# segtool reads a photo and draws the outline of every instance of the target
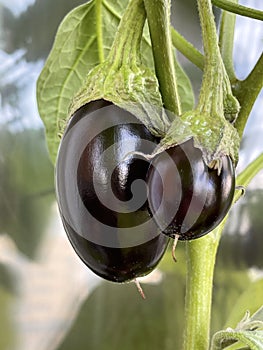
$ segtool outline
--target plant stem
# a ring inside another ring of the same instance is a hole
[[[203,71],[204,65],[204,57],[200,51],[198,50],[178,32],[172,27],[171,28],[172,42],[174,47],[179,51],[188,59],[199,68]]]
[[[199,239],[188,242],[186,247],[187,257],[187,282],[185,311],[186,313],[185,322],[184,345],[184,350],[191,350],[195,349],[202,350],[207,350],[209,345],[211,306],[214,265],[220,234],[223,228],[219,227],[208,235]]]
[[[216,254],[221,231],[218,228],[210,234],[200,239],[187,242],[187,246],[186,250],[187,256],[187,272],[186,293],[185,316],[184,350],[190,350],[194,349],[203,350],[207,350],[209,345],[210,326],[212,295],[213,277]],[[198,6],[201,25],[205,58],[204,74],[197,109],[204,114],[224,116],[223,99],[223,86],[225,74],[224,68],[218,44],[218,40],[214,18],[212,10],[211,0],[198,0]]]
[[[223,115],[223,91],[222,84],[224,73],[223,64],[218,44],[218,39],[217,34],[211,2],[210,0],[198,0],[198,6],[201,25],[203,41],[205,61],[204,74],[197,108],[202,113],[207,113],[211,115],[216,114]]]
[[[262,78],[263,74],[263,53],[262,53],[256,64],[251,72],[246,79],[242,81],[238,81],[234,87],[234,94],[240,102],[241,108],[237,119],[235,123],[235,126],[241,138],[243,134],[246,123],[250,113],[258,95],[263,87],[263,82]]]
[[[223,11],[221,17],[220,29],[219,44],[222,57],[225,67],[229,77],[231,83],[232,83],[236,81],[236,77],[233,64],[233,53],[234,33],[235,29],[236,15],[225,11]],[[235,4],[238,0],[232,0]]]
[[[174,47],[175,48],[183,54],[188,60],[194,64],[203,71],[204,62],[204,58],[202,53],[198,50],[176,30],[171,26],[172,43]],[[113,9],[109,3],[105,0],[104,0],[103,4],[108,10],[116,19],[120,21],[121,19],[121,15]],[[150,45],[147,39],[145,38],[143,39]]]
[[[252,18],[254,19],[263,20],[263,12],[260,10],[254,9],[244,6],[238,4],[230,0],[231,1],[225,0],[212,0],[212,3],[216,6],[224,10],[243,16]]]
[[[163,99],[164,107],[176,115],[181,115],[181,109],[175,73],[174,60],[174,56],[172,47],[170,25],[170,0],[144,0],[145,7],[149,26],[152,45],[154,60],[156,75],[158,79],[161,93]]]

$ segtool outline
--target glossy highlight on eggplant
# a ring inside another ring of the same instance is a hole
[[[219,175],[217,169],[210,169],[205,163],[203,159],[201,150],[194,147],[193,140],[191,139],[182,144],[171,148],[156,156],[151,163],[148,173],[147,180],[149,191],[148,200],[150,213],[163,233],[173,238],[178,235],[180,240],[190,240],[195,239],[207,234],[219,225],[226,215],[232,203],[235,187],[235,175],[233,166],[230,157],[226,156],[222,158],[222,168]]]
[[[159,140],[152,135],[143,124],[139,122],[135,116],[105,100],[98,100],[81,107],[71,118],[63,136],[59,149],[56,166],[56,188],[58,204],[63,224],[68,237],[77,254],[88,267],[99,276],[115,282],[125,282],[147,274],[153,270],[165,252],[169,238],[161,233],[148,211],[146,177],[150,163],[132,152],[151,153]]]

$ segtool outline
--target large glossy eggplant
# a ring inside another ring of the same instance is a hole
[[[81,107],[71,118],[63,136],[59,149],[56,166],[56,189],[59,208],[63,223],[69,239],[76,252],[86,265],[98,275],[108,280],[119,282],[125,282],[147,274],[152,271],[160,260],[166,249],[168,241],[168,237],[162,234],[148,212],[147,189],[145,181],[149,163],[135,152],[151,153],[156,146],[158,141],[136,117],[124,110],[104,100],[98,100]]]

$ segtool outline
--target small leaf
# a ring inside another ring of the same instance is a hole
[[[216,333],[213,338],[212,342],[212,346],[211,350],[219,350],[224,349],[230,345],[238,341],[239,341],[245,345],[248,346],[248,349],[255,350],[263,350],[263,331],[237,331],[229,329],[230,330],[221,331]]]
[[[236,328],[236,330],[253,330],[261,328],[263,329],[263,306],[261,306],[259,310],[257,310],[250,318],[250,313],[251,312],[247,311],[244,317],[238,324]]]
[[[217,332],[213,337],[212,342],[212,346],[211,350],[220,350],[225,348],[237,342],[240,342],[249,347],[246,349],[257,350],[263,350],[263,307],[261,306],[259,310],[257,310],[250,318],[250,313],[247,311],[245,315],[241,321],[240,321],[235,329],[229,328],[225,330]]]

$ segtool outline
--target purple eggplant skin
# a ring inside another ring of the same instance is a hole
[[[70,120],[63,136],[59,149],[56,165],[56,190],[59,209],[63,224],[69,240],[75,251],[82,261],[96,274],[105,279],[115,282],[126,282],[147,274],[155,268],[166,250],[169,238],[161,233],[148,211],[146,177],[150,162],[131,152],[151,153],[159,142],[137,118],[128,112],[104,100],[98,100],[89,103],[77,110]]]
[[[219,174],[217,169],[212,169],[207,166],[203,159],[201,150],[195,147],[192,139],[181,144],[170,148],[165,152],[159,154],[152,161],[147,175],[149,211],[163,233],[173,238],[178,234],[179,240],[190,240],[202,237],[217,227],[227,214],[232,204],[235,188],[235,171],[231,160],[229,156],[222,157],[222,167]]]

